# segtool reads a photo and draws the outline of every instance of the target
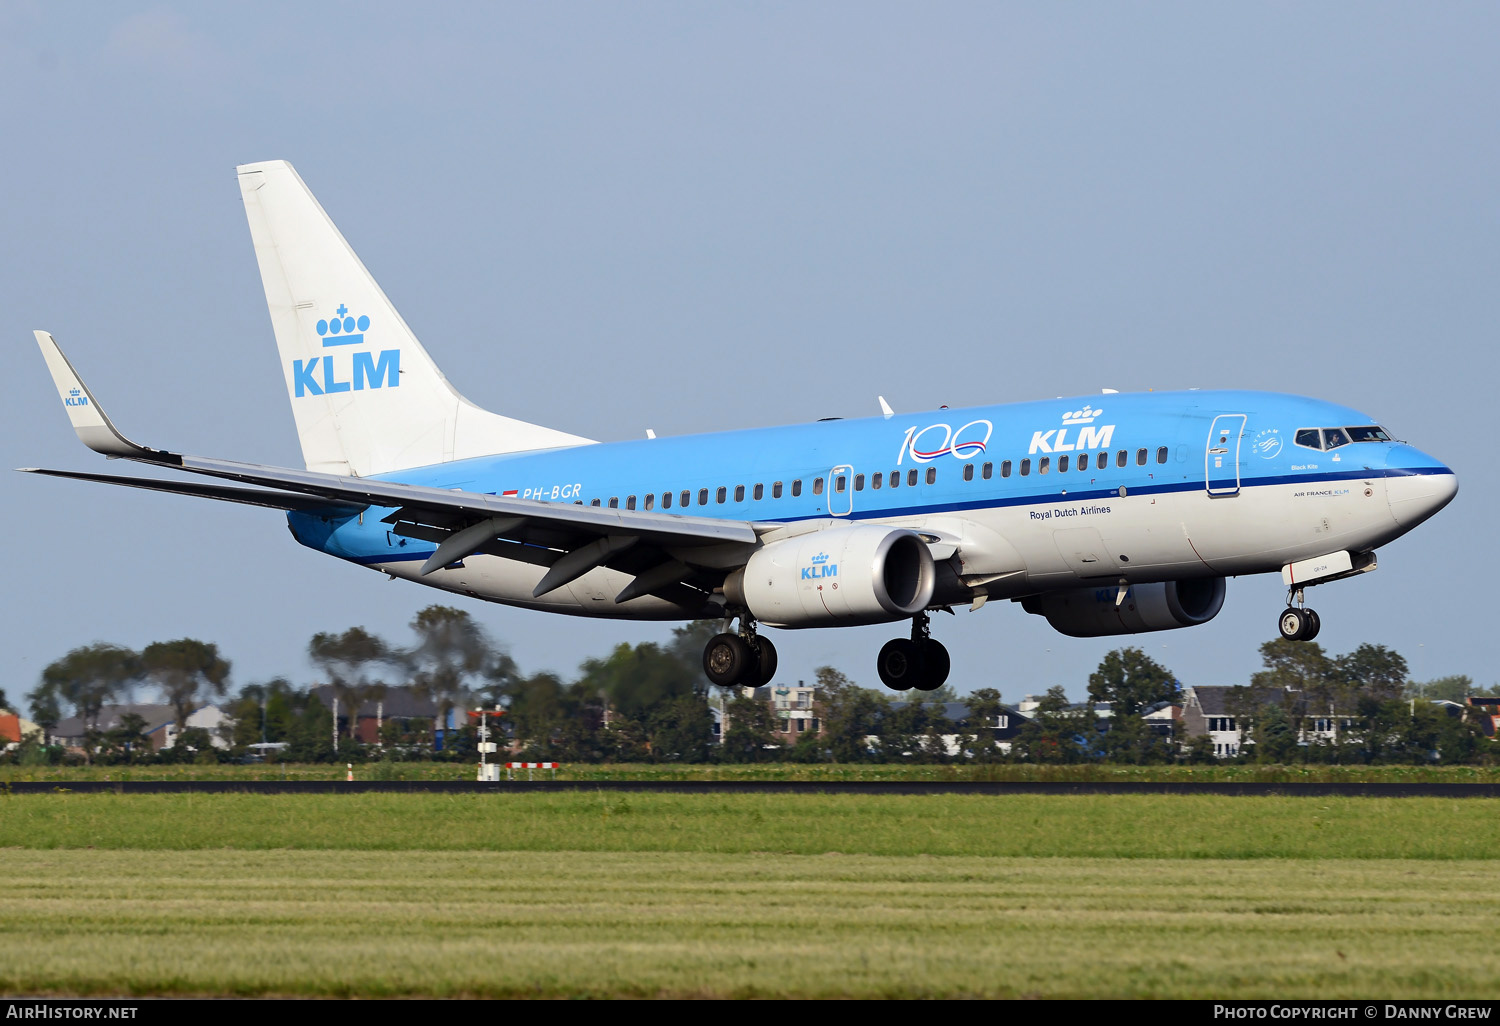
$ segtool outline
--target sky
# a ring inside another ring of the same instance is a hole
[[[403,644],[416,611],[435,601],[467,608],[527,671],[570,673],[617,644],[667,640],[671,625],[573,619],[448,596],[299,548],[277,512],[10,473],[25,465],[121,473],[74,440],[30,332],[51,330],[118,426],[140,443],[247,462],[302,464],[233,169],[242,162],[289,159],[453,383],[479,406],[588,437],[612,440],[872,415],[882,394],[898,412],[1130,390],[1234,387],[1295,392],[1350,405],[1456,469],[1462,490],[1437,518],[1379,552],[1379,571],[1308,592],[1331,654],[1376,642],[1402,653],[1417,680],[1459,673],[1495,682],[1483,556],[1500,502],[1491,437],[1500,305],[1500,7],[1485,3],[693,3],[85,3],[0,0],[0,239],[0,352],[7,355],[0,415],[0,503],[13,547],[0,597],[0,686],[16,701],[69,648],[101,640],[133,646],[186,635],[218,643],[238,685],[279,675],[309,683],[308,638],[358,625]],[[1134,643],[1190,684],[1245,683],[1285,601],[1280,578],[1231,579],[1224,611],[1204,627],[1123,638],[1067,639],[1008,602],[933,618],[959,690],[996,686],[1009,701],[1060,684],[1077,698],[1107,651]],[[875,686],[874,655],[900,626],[774,633],[784,680],[809,679],[826,663]]]

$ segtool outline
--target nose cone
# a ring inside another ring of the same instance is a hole
[[[1426,520],[1448,504],[1458,492],[1458,481],[1452,470],[1428,455],[1408,446],[1393,446],[1387,460],[1387,495],[1393,517],[1402,528],[1409,529]]]

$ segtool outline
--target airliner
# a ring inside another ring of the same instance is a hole
[[[876,672],[889,689],[935,690],[948,678],[949,653],[931,634],[930,613],[1007,599],[1073,638],[1195,627],[1220,613],[1230,576],[1280,572],[1289,592],[1278,630],[1287,639],[1311,640],[1321,628],[1304,589],[1373,572],[1378,549],[1435,515],[1458,492],[1455,472],[1355,409],[1301,396],[1244,391],[1122,393],[896,415],[882,397],[880,415],[761,429],[602,443],[483,410],[455,391],[289,162],[241,165],[238,180],[306,469],[263,466],[144,447],[121,435],[48,332],[34,333],[73,427],[88,448],[192,477],[137,477],[27,468],[29,472],[279,509],[300,544],[387,575],[483,600],[573,615],[643,620],[719,619],[724,626],[703,651],[704,672],[717,686],[763,685],[776,671],[776,647],[759,631],[910,622],[910,631],[880,649]]]

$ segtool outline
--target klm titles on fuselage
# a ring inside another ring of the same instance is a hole
[[[294,397],[399,387],[399,348],[373,353],[367,350],[353,351],[347,360],[337,358],[339,353],[326,354],[306,360],[294,360],[292,366]],[[348,314],[347,306],[341,304],[332,318],[318,321],[316,327],[324,348],[364,345],[371,318],[362,315],[356,318]]]

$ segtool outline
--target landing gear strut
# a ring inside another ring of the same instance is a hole
[[[729,633],[728,629],[733,617],[726,618],[724,624],[725,632],[717,635],[708,642],[703,654],[703,670],[713,684],[725,687],[747,686],[760,687],[770,683],[776,671],[778,660],[776,649],[770,640],[757,635],[755,621],[742,614],[738,633]]]
[[[950,671],[950,659],[946,647],[929,636],[929,616],[924,612],[914,616],[910,639],[894,639],[883,646],[877,660],[877,671],[883,683],[892,690],[903,691],[914,689],[924,691],[935,691],[944,684]]]
[[[1302,588],[1296,587],[1289,590],[1288,599],[1288,606],[1280,616],[1278,626],[1281,636],[1289,640],[1311,641],[1318,635],[1320,628],[1320,620],[1315,610],[1304,608],[1304,596]]]

